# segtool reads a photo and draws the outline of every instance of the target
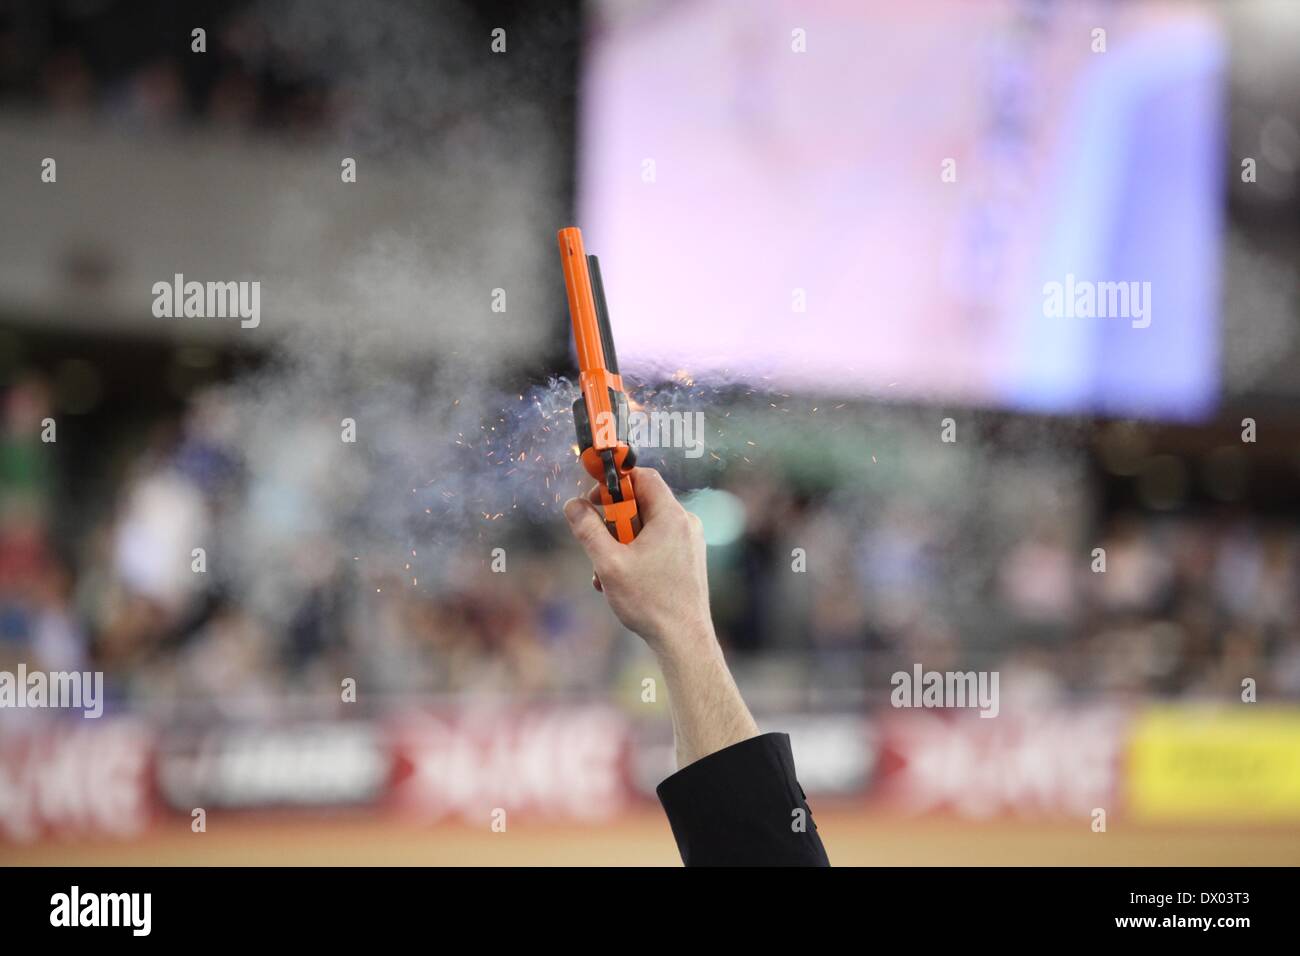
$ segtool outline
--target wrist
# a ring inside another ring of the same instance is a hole
[[[689,667],[714,658],[720,654],[720,649],[711,620],[705,618],[678,622],[670,627],[657,629],[655,634],[646,636],[646,641],[658,658],[662,668],[666,671],[673,668]]]

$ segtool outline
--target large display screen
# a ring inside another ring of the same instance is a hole
[[[1194,3],[968,2],[945,0],[738,3],[733,0],[696,0],[690,3],[597,4],[586,49],[580,126],[578,222],[601,261],[624,370],[676,371],[804,390],[1057,412],[1084,412],[1191,419],[1212,410],[1218,394],[1219,266],[1225,179],[1225,40],[1212,8]]]

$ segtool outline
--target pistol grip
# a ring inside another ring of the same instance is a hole
[[[616,502],[605,485],[600,485],[601,502],[604,509],[605,523],[608,530],[620,543],[629,544],[641,530],[641,524],[634,495],[630,476],[622,475],[619,482],[623,500]]]

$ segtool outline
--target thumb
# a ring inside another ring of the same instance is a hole
[[[564,512],[572,533],[587,553],[596,569],[602,567],[613,557],[619,545],[609,533],[602,518],[593,504],[589,501],[578,498],[571,498],[564,504]]]

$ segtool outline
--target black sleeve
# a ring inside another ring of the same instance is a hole
[[[717,866],[722,865],[829,866],[829,861],[811,816],[803,791],[797,782],[789,735],[771,732],[727,747],[683,768],[662,782],[657,789],[685,866]]]

